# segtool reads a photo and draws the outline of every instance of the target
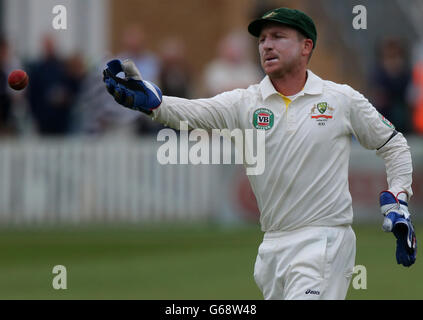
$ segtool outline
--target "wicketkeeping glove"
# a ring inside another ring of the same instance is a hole
[[[131,60],[125,60],[122,62],[119,60],[112,60],[107,63],[107,67],[103,71],[103,80],[106,84],[107,90],[114,98],[116,102],[128,108],[146,113],[151,115],[152,110],[160,106],[162,99],[162,94],[159,88],[154,84],[148,81],[143,80],[139,71],[135,65]],[[122,71],[125,75],[125,79],[121,78],[116,75]]]
[[[381,211],[384,216],[383,229],[384,231],[393,233],[397,240],[396,255],[397,263],[407,267],[411,266],[416,261],[417,247],[417,241],[413,226],[408,209],[407,196],[405,193],[401,192],[396,196],[392,193],[388,191],[383,191],[380,195],[380,201]]]

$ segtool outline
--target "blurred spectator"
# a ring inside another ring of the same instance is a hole
[[[205,76],[205,89],[208,95],[214,96],[219,93],[239,88],[245,88],[260,81],[261,76],[261,72],[254,63],[252,63],[248,54],[250,52],[248,39],[245,33],[234,32],[228,35],[219,43],[218,50],[218,57],[214,60],[206,67]]]
[[[416,52],[415,62],[413,69],[413,92],[412,97],[414,109],[413,112],[413,123],[415,132],[423,136],[423,41],[415,48]]]
[[[65,135],[71,133],[71,112],[79,86],[73,79],[74,75],[69,74],[69,70],[74,68],[74,66],[67,68],[66,62],[58,57],[53,39],[49,36],[45,36],[42,41],[43,47],[43,55],[41,59],[29,65],[28,73],[30,80],[28,91],[30,111],[39,133],[43,135]],[[81,72],[77,70],[72,70],[72,73]]]
[[[378,54],[377,64],[372,76],[371,83],[373,87],[371,96],[373,105],[377,108],[379,112],[395,125],[396,129],[401,132],[406,134],[412,132],[411,113],[410,107],[407,101],[407,92],[411,83],[412,76],[407,52],[405,44],[400,40],[393,38],[388,38],[381,43]]]
[[[8,72],[7,68],[8,48],[8,44],[4,38],[0,38],[0,134],[6,133],[10,130],[11,108],[11,97],[8,91]]]
[[[181,40],[175,38],[164,40],[160,51],[161,65],[161,69],[159,75],[159,83],[163,94],[169,96],[175,96],[183,98],[191,98],[191,76],[189,67],[185,57],[186,57],[185,47]]]
[[[80,53],[75,53],[65,60],[66,66],[66,72],[68,77],[68,81],[69,87],[71,92],[75,94],[79,91],[81,84],[84,79],[86,75],[86,69],[83,57]]]
[[[71,118],[71,131],[74,132],[78,131],[80,128],[78,127],[76,122],[80,120],[79,109],[78,111],[76,107],[77,99],[78,98],[87,75],[87,71],[85,63],[83,57],[80,53],[75,53],[65,60],[66,65],[67,83],[68,89],[72,97]]]
[[[3,36],[0,36],[0,135],[7,135],[16,134],[18,131],[18,121],[16,112],[22,103],[22,94],[9,88],[8,83],[8,77],[11,71],[19,67],[19,62],[11,56],[9,44]]]
[[[155,54],[147,50],[146,39],[145,34],[141,26],[137,24],[130,24],[125,27],[122,34],[120,46],[121,52],[117,55],[122,59],[131,59],[136,65],[140,71],[143,78],[144,79],[158,84],[158,78],[160,67],[159,60]]]
[[[83,134],[89,134],[100,135],[108,133],[114,134],[118,131],[126,133],[134,131],[134,121],[140,116],[139,112],[125,108],[116,103],[107,92],[103,80],[102,72],[107,61],[113,59],[110,57],[91,67],[85,78],[81,85],[81,91],[78,97],[77,106],[77,114],[81,117],[77,123],[80,127],[76,129]]]
[[[144,80],[150,81],[160,86],[159,80],[160,62],[158,57],[147,49],[146,38],[145,34],[141,26],[137,24],[129,24],[124,29],[121,39],[121,52],[117,55],[122,59],[130,59],[135,63],[141,74]],[[146,115],[139,112],[132,113],[135,127],[135,132],[139,134],[155,134],[164,127],[161,124],[154,122]],[[125,118],[128,114],[128,112],[122,108],[118,106],[120,112]]]
[[[84,133],[97,134],[115,134],[154,133],[163,127],[154,122],[147,116],[140,112],[124,108],[115,102],[106,91],[105,86],[102,80],[102,72],[107,62],[113,58],[109,54],[104,60],[95,65],[89,73],[83,86],[83,91],[80,95],[78,101],[78,109],[82,113],[82,118],[80,122],[81,129]],[[158,77],[160,65],[159,60],[156,55],[147,50],[145,35],[141,27],[136,24],[131,24],[126,26],[120,38],[118,58],[122,60],[127,59],[131,59],[138,67],[144,80],[148,80],[158,84]]]

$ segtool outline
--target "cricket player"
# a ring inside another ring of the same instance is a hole
[[[353,219],[352,203],[348,185],[348,168],[351,142],[353,135],[363,147],[373,150],[385,160],[388,189],[381,192],[379,200],[384,217],[383,230],[393,233],[396,238],[396,258],[398,263],[409,268],[416,260],[416,239],[407,204],[412,195],[412,163],[408,145],[403,135],[369,103],[367,99],[349,86],[323,80],[306,67],[316,46],[317,33],[313,20],[303,12],[286,8],[277,8],[249,24],[248,32],[258,39],[258,47],[262,67],[266,74],[262,81],[245,89],[238,89],[220,94],[212,98],[191,100],[162,95],[159,88],[151,83],[143,80],[131,61],[111,60],[104,71],[104,79],[108,92],[123,106],[149,114],[153,119],[178,129],[180,121],[187,121],[190,128],[217,129],[252,129],[265,131],[265,170],[263,175],[248,176],[261,213],[260,220],[264,236],[258,251],[254,273],[255,281],[266,299],[345,299],[355,264],[356,238],[351,226]],[[116,76],[123,71],[126,75],[125,79]]]

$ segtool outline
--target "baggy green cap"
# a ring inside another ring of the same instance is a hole
[[[249,33],[256,37],[259,37],[262,28],[265,23],[270,21],[284,24],[292,27],[298,30],[308,38],[313,41],[313,49],[316,45],[317,33],[313,20],[303,12],[298,10],[286,8],[278,8],[267,12],[260,18],[255,20],[249,24],[248,29]]]

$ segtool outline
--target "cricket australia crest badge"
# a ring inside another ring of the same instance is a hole
[[[321,102],[314,105],[313,106],[310,112],[310,116],[312,120],[313,118],[319,126],[325,126],[327,122],[331,119],[333,119],[333,114],[335,109],[333,107],[329,106],[327,102]]]

